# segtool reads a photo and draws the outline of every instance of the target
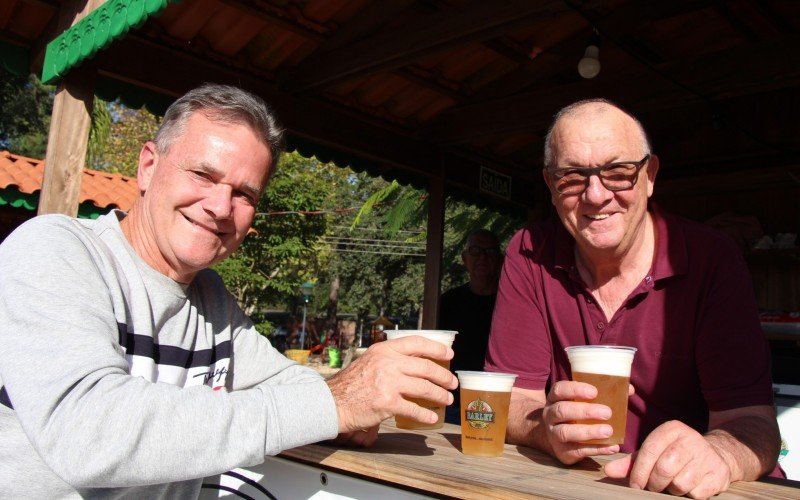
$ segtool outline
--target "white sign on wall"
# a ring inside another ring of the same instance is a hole
[[[490,193],[505,199],[511,199],[511,177],[507,175],[500,173],[485,167],[481,166],[480,174],[479,189],[482,192]]]

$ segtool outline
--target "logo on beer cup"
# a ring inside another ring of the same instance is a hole
[[[465,418],[469,426],[476,429],[484,429],[494,422],[494,411],[488,403],[478,398],[468,404],[465,410]]]

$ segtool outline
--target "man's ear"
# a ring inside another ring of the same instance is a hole
[[[159,158],[156,149],[155,143],[151,141],[145,142],[140,151],[137,173],[137,181],[140,191],[144,192],[147,190],[152,179]]]
[[[551,202],[555,207],[556,204],[556,199],[557,193],[553,189],[550,180],[550,175],[544,167],[542,170],[542,174],[545,184],[550,192]]]
[[[646,168],[647,170],[647,177],[648,187],[647,191],[648,199],[653,193],[654,189],[654,185],[659,168],[660,165],[658,155],[652,154],[649,160]]]

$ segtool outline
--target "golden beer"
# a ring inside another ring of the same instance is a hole
[[[458,372],[460,388],[461,445],[462,453],[475,456],[494,457],[502,455],[504,447],[511,393],[516,375],[492,372],[459,371]]]
[[[403,429],[416,430],[440,429],[443,425],[446,405],[441,405],[432,401],[416,398],[405,398],[409,401],[437,413],[437,422],[433,424],[427,424],[408,418],[397,415],[395,418],[396,427]],[[453,331],[439,330],[386,330],[387,340],[392,340],[408,336],[418,335],[451,347],[457,332]],[[448,370],[450,369],[450,361],[431,360]]]
[[[617,346],[595,345],[566,347],[566,351],[570,362],[573,381],[588,383],[596,387],[598,393],[596,398],[588,400],[578,398],[576,401],[607,405],[611,410],[612,414],[610,420],[583,419],[574,423],[587,425],[608,424],[614,430],[609,438],[583,441],[584,444],[601,445],[623,444],[625,439],[627,414],[629,382],[632,362],[637,348]]]
[[[462,438],[461,445],[463,454],[491,457],[502,455],[507,425],[511,392],[496,392],[462,389],[460,394],[461,428]]]
[[[396,427],[403,429],[416,429],[423,430],[438,429],[442,427],[444,423],[445,410],[446,406],[428,400],[415,398],[407,398],[407,400],[432,411],[437,414],[437,422],[433,424],[426,424],[421,422],[397,415],[395,418]],[[449,370],[450,366],[450,361],[445,361],[431,360],[439,365]]]
[[[585,444],[623,444],[625,437],[628,399],[629,377],[625,377],[590,373],[573,372],[572,380],[591,384],[597,388],[598,394],[595,399],[587,400],[577,400],[593,403],[607,405],[611,410],[612,414],[610,419],[606,421],[593,419],[579,420],[575,423],[582,424],[609,424],[613,429],[613,433],[609,438],[584,441]]]

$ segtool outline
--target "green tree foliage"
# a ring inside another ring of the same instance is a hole
[[[106,126],[105,139],[103,145],[93,149],[90,145],[90,164],[97,169],[135,177],[138,166],[139,153],[144,142],[153,139],[162,118],[152,114],[144,108],[138,109],[128,108],[118,101],[114,101],[100,106],[95,105],[95,109],[101,107],[105,109],[105,115],[95,114],[94,123],[98,123],[97,127],[93,126],[92,130],[99,129],[96,134],[100,139],[103,135],[102,126]]]
[[[352,211],[341,214],[331,226],[334,230],[329,235],[331,255],[326,268],[327,274],[322,281],[329,282],[337,275],[340,281],[340,311],[355,314],[362,324],[369,316],[383,314],[403,319],[406,326],[415,326],[423,295],[424,259],[424,244],[419,242],[425,219],[406,218],[404,223],[394,231],[387,230],[384,221],[388,213],[394,211],[398,205],[391,203],[391,194],[401,187],[396,183],[389,183],[379,178],[372,178],[365,174],[359,174],[351,177],[349,182],[339,192],[340,203],[362,208],[357,214]],[[370,203],[370,210],[363,210],[364,203]]]
[[[95,96],[93,99],[92,116],[90,131],[87,148],[86,166],[90,168],[95,165],[97,156],[105,150],[111,132],[112,118],[106,102]]]
[[[443,291],[467,281],[468,277],[460,256],[470,232],[476,229],[485,228],[495,233],[503,246],[517,230],[523,226],[524,222],[521,218],[468,204],[453,198],[447,198],[445,206],[445,229],[441,287]],[[377,225],[385,231],[386,237],[395,237],[400,234],[401,228],[412,227],[424,228],[428,209],[426,192],[392,182],[376,189],[362,204],[352,224],[353,228],[357,227],[371,216],[377,218]],[[426,233],[422,232],[415,237],[418,241],[425,241]],[[379,211],[380,206],[386,207]]]
[[[42,85],[40,81],[34,75],[24,76],[13,75],[0,67],[0,148],[8,150],[16,154],[38,159],[44,158],[46,152],[48,131],[52,112],[54,87]]]
[[[272,306],[284,306],[295,302],[299,284],[309,279],[313,280],[318,271],[321,252],[319,239],[326,232],[327,218],[313,215],[303,215],[307,211],[318,210],[326,205],[328,167],[313,159],[306,159],[295,152],[283,155],[279,166],[257,208],[257,214],[253,226],[255,233],[247,237],[241,247],[228,259],[215,267],[236,298],[248,314],[253,314]]]

